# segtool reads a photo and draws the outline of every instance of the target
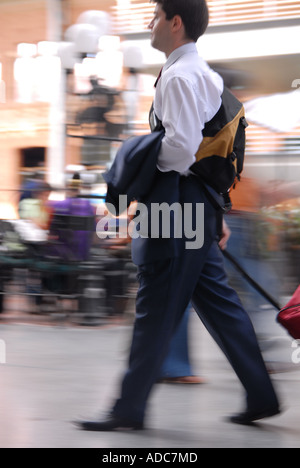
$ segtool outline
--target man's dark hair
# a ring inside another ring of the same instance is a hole
[[[196,42],[200,36],[204,34],[207,28],[209,21],[209,12],[206,0],[150,0],[154,3],[159,3],[166,14],[166,19],[171,20],[174,16],[179,15],[181,18],[185,27],[186,34],[188,38]]]

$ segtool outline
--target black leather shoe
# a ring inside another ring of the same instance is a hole
[[[259,411],[246,411],[242,413],[237,414],[230,417],[230,421],[236,424],[245,425],[251,425],[256,421],[266,418],[272,417],[277,415],[280,414],[280,409],[277,407],[273,408],[272,408]]]
[[[136,422],[120,419],[113,415],[109,415],[104,419],[100,421],[76,421],[75,424],[81,429],[87,431],[104,431],[125,430],[142,430],[144,427],[143,422]]]

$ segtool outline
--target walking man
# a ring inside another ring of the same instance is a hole
[[[189,248],[185,238],[138,238],[132,240],[132,257],[138,268],[139,286],[136,303],[136,316],[128,367],[122,382],[119,396],[107,417],[97,421],[80,421],[79,425],[83,430],[108,431],[120,428],[142,429],[144,425],[148,398],[155,383],[174,331],[190,301],[204,324],[225,354],[245,389],[246,396],[244,410],[230,418],[233,423],[245,424],[280,413],[278,400],[261,355],[252,325],[235,291],[229,287],[224,269],[223,258],[220,248],[226,244],[227,235],[225,223],[221,240],[217,235],[217,213],[198,180],[189,170],[195,160],[195,155],[202,140],[201,132],[205,123],[215,115],[221,104],[223,81],[198,55],[196,42],[208,27],[208,9],[205,0],[154,0],[155,6],[154,17],[150,24],[152,46],[165,53],[167,59],[157,84],[153,110],[166,131],[158,157],[158,174],[154,189],[156,202],[158,193],[161,202],[170,202],[174,193],[182,206],[192,206],[193,227],[197,230],[197,206],[204,206],[204,241],[201,248]]]

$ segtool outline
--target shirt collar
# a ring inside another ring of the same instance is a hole
[[[183,45],[174,50],[169,56],[163,68],[163,71],[167,69],[172,65],[182,56],[188,53],[198,53],[197,49],[196,44],[195,42],[190,42],[188,43]]]

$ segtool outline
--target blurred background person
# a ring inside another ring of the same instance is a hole
[[[53,213],[49,201],[49,196],[51,192],[51,186],[47,183],[41,180],[37,180],[32,182],[30,189],[28,185],[22,194],[21,199],[19,205],[19,214],[21,219],[25,220],[30,221],[37,227],[45,231],[49,230],[52,218]]]
[[[195,374],[191,360],[189,336],[188,329],[190,316],[193,312],[192,306],[189,305],[184,314],[182,319],[179,324],[169,346],[169,351],[160,371],[159,382],[163,383],[186,384],[201,384],[205,383],[205,379]]]

